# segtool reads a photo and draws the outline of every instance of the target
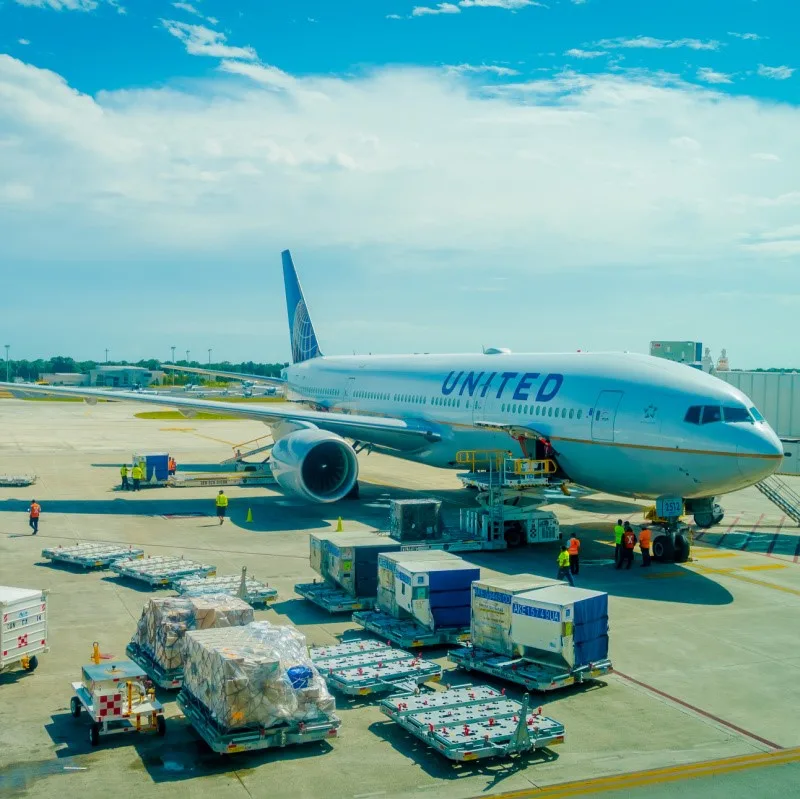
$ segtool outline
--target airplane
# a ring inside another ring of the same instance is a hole
[[[256,386],[268,386],[274,393],[285,384],[285,379],[278,377],[266,377],[247,373],[233,372],[215,369],[209,369],[197,367],[181,366],[176,364],[166,363],[161,365],[161,370],[186,373],[203,377],[210,379],[219,378],[240,382],[246,388],[252,388]]]
[[[775,472],[784,458],[781,441],[747,396],[729,384],[699,370],[647,355],[623,353],[515,353],[492,347],[479,354],[444,354],[323,356],[289,250],[282,253],[292,361],[282,376],[293,408],[239,404],[171,396],[144,396],[129,392],[0,383],[8,390],[80,396],[91,402],[98,398],[125,399],[174,407],[189,415],[202,409],[264,421],[272,430],[271,470],[280,490],[311,502],[327,503],[358,495],[358,452],[363,449],[437,467],[463,469],[456,454],[466,450],[511,450],[523,457],[539,457],[546,444],[561,477],[592,491],[639,499],[677,499],[701,528],[719,523],[723,514],[716,497],[756,484]]]

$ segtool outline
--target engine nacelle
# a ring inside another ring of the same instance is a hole
[[[312,502],[323,503],[334,502],[343,498],[353,489],[358,477],[358,462],[354,450],[346,441],[336,434],[315,428],[296,430],[282,437],[274,444],[271,454],[272,473],[277,483],[285,492],[292,493]]]

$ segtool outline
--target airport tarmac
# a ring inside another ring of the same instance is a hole
[[[457,506],[472,502],[453,474],[375,455],[361,456],[361,500],[313,507],[263,488],[230,488],[230,518],[221,528],[213,517],[214,489],[146,489],[136,495],[117,491],[119,465],[135,452],[171,452],[182,466],[218,463],[232,453],[231,447],[265,434],[264,425],[248,421],[161,421],[136,419],[134,405],[33,402],[5,399],[0,400],[0,473],[36,473],[39,481],[30,489],[0,488],[0,584],[49,589],[50,653],[41,656],[37,672],[0,674],[0,795],[37,797],[130,795],[188,797],[350,797],[434,796],[444,799],[500,794],[507,797],[616,795],[666,797],[713,775],[726,776],[730,796],[790,796],[800,758],[800,642],[796,621],[800,603],[800,531],[753,488],[722,499],[727,515],[721,526],[697,538],[691,563],[619,572],[612,568],[611,524],[619,517],[640,520],[640,504],[603,495],[555,507],[566,535],[578,531],[583,544],[579,585],[607,591],[610,595],[611,655],[617,673],[602,683],[536,699],[567,728],[566,742],[554,750],[504,762],[454,765],[421,746],[378,712],[375,703],[337,699],[342,725],[339,738],[329,744],[219,758],[203,746],[167,694],[168,736],[112,740],[90,748],[86,718],[75,720],[69,714],[70,687],[98,639],[102,652],[122,657],[145,601],[152,595],[120,582],[108,572],[79,573],[46,565],[39,556],[43,547],[85,540],[139,544],[150,554],[179,554],[216,565],[218,573],[238,573],[242,566],[280,591],[276,604],[256,617],[299,626],[311,644],[331,643],[353,624],[345,618],[329,616],[293,595],[293,584],[314,578],[308,563],[308,531],[330,529],[342,515],[345,530],[385,528],[391,497],[436,495]],[[555,574],[555,545],[467,556],[486,572]],[[26,511],[33,496],[42,504],[40,534],[31,538]],[[448,669],[445,683],[488,682]],[[753,788],[760,770],[770,778]],[[429,655],[445,664],[444,649]],[[659,780],[640,776],[654,770]]]

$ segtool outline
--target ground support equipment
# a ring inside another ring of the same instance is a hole
[[[464,644],[448,653],[448,660],[467,672],[478,671],[522,686],[527,690],[546,692],[564,688],[574,684],[596,679],[613,672],[611,661],[607,659],[571,670],[560,669],[555,666],[538,663],[525,658],[511,658],[485,650],[476,648],[469,644]]]
[[[224,594],[239,598],[253,606],[265,607],[276,600],[278,594],[277,590],[253,578],[248,578],[243,574],[242,576],[232,575],[223,575],[205,578],[194,576],[181,579],[175,582],[174,587],[179,594],[193,596],[200,596],[212,594]]]
[[[49,652],[48,635],[48,590],[18,588],[9,586],[0,586],[0,673],[18,666],[28,672],[34,672],[38,666],[38,655]]]
[[[192,576],[215,576],[217,567],[192,561],[176,556],[156,556],[138,560],[125,560],[113,562],[109,568],[120,576],[145,583],[153,588],[171,585],[181,578]]]
[[[36,475],[0,475],[0,487],[26,487],[34,484],[38,479]]]
[[[487,686],[464,686],[458,688],[416,696],[389,697],[380,702],[381,711],[407,731],[449,759],[457,761],[471,761],[483,758],[503,757],[552,746],[564,742],[565,730],[563,725],[541,713],[541,708],[534,712],[529,709],[527,695],[521,703]]]
[[[225,729],[214,720],[206,707],[190,693],[184,689],[177,695],[176,702],[188,720],[200,736],[215,753],[228,754],[323,741],[337,737],[340,719],[332,714],[323,719],[310,722],[294,722],[267,728],[258,725],[254,725],[233,729]]]
[[[231,473],[219,473],[191,474],[185,473],[170,477],[168,485],[174,488],[188,488],[230,486],[263,486],[276,484],[271,473],[238,471]]]
[[[357,640],[329,647],[314,648],[310,650],[311,658],[330,688],[350,696],[364,696],[377,693],[393,692],[414,693],[424,682],[441,680],[442,669],[439,665],[422,659],[405,651],[392,648],[380,642],[369,640]]]
[[[143,558],[144,550],[128,546],[87,542],[65,547],[60,546],[42,549],[42,557],[52,561],[77,566],[85,570],[107,568],[114,562],[118,560],[134,560]]]
[[[366,630],[376,635],[382,640],[388,641],[400,647],[424,647],[454,644],[469,640],[471,627],[443,628],[433,631],[410,619],[396,619],[386,613],[379,611],[362,611],[353,614],[353,621]]]
[[[141,668],[154,684],[163,689],[168,690],[180,689],[183,684],[183,668],[166,670],[159,664],[144,650],[132,641],[126,648],[126,654],[135,664]]]
[[[373,608],[375,603],[375,597],[354,597],[339,587],[327,581],[316,582],[296,584],[294,588],[295,593],[332,614],[343,613],[350,613],[361,610],[367,610]]]

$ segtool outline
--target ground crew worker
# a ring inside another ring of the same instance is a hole
[[[171,456],[169,456],[168,463],[168,476],[174,476],[177,470],[177,464],[175,459]]]
[[[573,534],[569,541],[567,550],[569,555],[569,565],[571,574],[576,575],[579,573],[579,560],[580,542],[576,535]]]
[[[649,567],[651,564],[650,545],[651,547],[651,531],[648,525],[646,523],[640,531],[639,544],[643,561],[641,565],[643,567]]]
[[[135,492],[140,490],[140,486],[143,475],[143,471],[140,465],[137,462],[133,467],[131,471],[131,475],[133,483],[133,491]]]
[[[619,565],[622,552],[622,541],[624,533],[623,521],[619,518],[614,528],[615,544],[615,565]]]
[[[558,565],[557,580],[565,580],[572,586],[574,586],[574,582],[570,570],[570,557],[566,547],[562,545],[557,560]]]
[[[636,542],[636,537],[629,523],[625,521],[622,543],[621,559],[615,568],[620,569],[625,562],[626,569],[630,569],[632,565],[634,557],[634,549]]]
[[[120,468],[121,482],[121,490],[128,490],[129,486],[128,475],[129,473],[127,465],[123,464]]]
[[[219,519],[219,524],[222,525],[224,520],[228,503],[228,499],[222,490],[220,490],[215,501],[217,515]]]
[[[37,535],[38,531],[38,526],[41,508],[34,498],[29,508],[29,525],[33,531],[32,535]]]

